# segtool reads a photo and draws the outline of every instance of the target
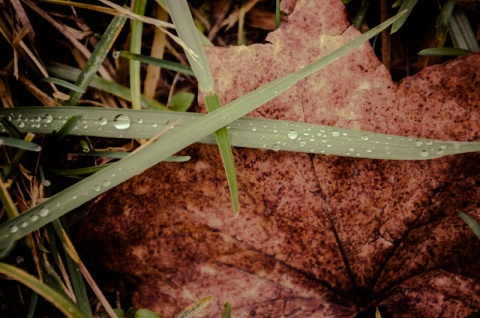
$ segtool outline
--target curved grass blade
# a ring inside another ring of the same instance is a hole
[[[473,218],[469,215],[461,211],[458,211],[459,216],[460,216],[465,223],[469,226],[479,239],[480,239],[480,224]]]
[[[194,76],[193,70],[189,66],[174,62],[166,60],[154,58],[147,56],[133,53],[125,51],[119,51],[119,57],[120,57],[145,63],[150,64],[161,67],[164,69],[166,69],[192,76]]]
[[[56,78],[52,77],[46,77],[41,79],[40,78],[40,82],[44,82],[53,83],[60,86],[64,87],[76,92],[84,94],[86,90],[76,85],[61,79]]]
[[[38,152],[42,150],[41,146],[32,142],[27,141],[20,139],[5,137],[0,137],[0,145],[12,147],[24,150]]]
[[[25,285],[46,299],[56,307],[65,315],[72,318],[88,318],[91,317],[78,308],[76,304],[68,298],[45,284],[26,272],[16,267],[0,262],[0,273],[9,276]]]
[[[181,130],[176,127],[167,129],[163,136],[153,143],[147,146],[91,176],[84,179],[16,217],[0,224],[0,257],[6,254],[16,240],[39,228],[128,179],[140,173],[169,156],[236,120],[274,98],[291,87],[301,79],[319,69],[337,60],[389,26],[400,15],[398,15],[365,33],[349,43],[293,74],[289,74],[259,88],[216,110],[193,121],[189,127]],[[170,112],[179,115],[180,113]]]
[[[114,41],[121,30],[126,20],[126,17],[115,16],[112,20],[86,64],[76,80],[75,85],[79,87],[85,91],[94,77],[104,60]],[[82,93],[72,90],[70,94],[70,98],[67,103],[69,105],[77,105]]]
[[[89,86],[109,93],[126,100],[131,102],[131,95],[129,89],[119,84],[105,79],[95,75],[91,81]],[[57,64],[52,64],[47,67],[48,72],[53,75],[67,80],[75,81],[79,75],[81,70],[69,66]],[[169,109],[166,106],[154,100],[148,98],[143,95],[142,94],[141,99],[142,107],[150,109],[167,110]]]
[[[407,13],[405,14],[397,20],[392,24],[391,33],[392,34],[398,31],[403,25],[415,6],[418,0],[404,0],[401,5],[399,9],[399,13],[405,11],[403,10],[407,10]]]

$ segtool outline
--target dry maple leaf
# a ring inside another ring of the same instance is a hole
[[[479,219],[479,154],[456,155],[429,161],[386,161],[235,148],[234,152],[240,188],[241,215],[236,220],[233,216],[228,188],[217,147],[195,144],[182,152],[193,157],[188,163],[162,163],[114,189],[89,211],[81,235],[84,245],[90,245],[108,267],[138,279],[134,302],[137,307],[147,307],[168,318],[207,294],[216,299],[200,316],[219,317],[223,302],[230,301],[234,317],[355,317],[380,307],[386,317],[461,317],[480,309],[480,274],[479,241],[457,215],[459,209]],[[382,133],[459,141],[479,141],[480,54],[474,54],[426,69],[396,85],[367,44],[308,78],[250,115],[309,122]],[[271,44],[209,49],[208,53],[217,81],[217,90],[225,103],[307,64],[359,35],[346,21],[343,5],[339,0],[318,1],[283,2],[284,10],[290,14],[280,29],[268,35]]]

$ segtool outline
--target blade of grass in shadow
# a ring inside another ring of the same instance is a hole
[[[119,57],[125,58],[127,59],[139,61],[145,63],[150,64],[161,67],[164,69],[166,69],[192,76],[195,76],[192,70],[189,66],[174,62],[166,60],[154,58],[151,57],[124,51],[119,51]]]
[[[469,215],[461,211],[458,211],[459,216],[460,216],[465,223],[469,226],[479,239],[480,239],[480,224],[473,218]]]
[[[89,177],[84,179],[16,217],[5,222],[0,225],[0,257],[4,256],[16,240],[39,228],[128,179],[142,172],[160,161],[234,121],[273,99],[303,78],[340,58],[383,30],[399,17],[399,14],[365,33],[352,41],[295,73],[284,76],[245,95],[217,110],[196,119],[185,130],[169,126],[160,139]]]
[[[126,17],[115,16],[112,20],[92,54],[76,80],[75,85],[85,91],[97,72],[122,28],[126,20]],[[67,105],[77,105],[82,93],[76,90],[72,90],[70,93],[70,98],[67,102]]]
[[[14,279],[25,285],[49,301],[63,313],[68,317],[75,318],[89,318],[90,316],[82,311],[73,301],[45,284],[26,272],[16,267],[0,262],[0,273],[1,273]]]
[[[187,4],[186,0],[166,0],[169,13],[176,27],[177,33],[180,38],[197,56],[192,55],[190,51],[185,51],[191,67],[198,81],[200,90],[205,94],[204,100],[208,112],[211,112],[221,107],[220,99],[214,89],[214,80],[203,48]],[[223,127],[214,133],[220,152],[230,190],[232,201],[234,214],[238,215],[239,211],[238,190],[238,185],[233,156],[227,127]]]
[[[141,109],[141,90],[140,67],[140,62],[135,60],[130,60],[130,74],[129,72],[130,80],[130,88],[132,99],[132,109]],[[136,20],[132,20],[130,44],[130,51],[135,54],[141,54],[142,35],[143,27],[143,22]],[[133,12],[138,15],[143,16],[145,12],[146,4],[146,0],[135,0]]]
[[[95,75],[91,81],[89,86],[106,92],[131,102],[131,95],[129,89],[117,83],[107,80]],[[47,67],[48,72],[54,76],[56,76],[66,80],[75,81],[81,72],[81,70],[69,66],[58,64],[52,64]],[[142,106],[149,109],[168,110],[166,106],[154,100],[148,98],[142,95],[141,100]]]
[[[398,31],[403,25],[412,11],[416,4],[418,0],[404,0],[401,5],[399,9],[399,13],[405,11],[403,10],[407,10],[407,13],[397,20],[392,24],[391,33],[392,34]]]
[[[480,47],[467,17],[462,9],[458,7],[455,7],[451,17],[448,21],[448,29],[450,33],[454,47],[463,49],[475,52],[480,50]]]
[[[44,82],[53,83],[59,86],[61,86],[77,92],[82,94],[85,93],[85,90],[80,87],[76,85],[61,79],[50,77],[46,77],[41,79],[40,78],[40,82]]]

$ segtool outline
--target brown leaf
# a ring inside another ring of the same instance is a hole
[[[233,216],[228,188],[216,146],[194,145],[182,152],[193,157],[188,163],[162,163],[116,188],[90,211],[81,235],[108,267],[138,278],[138,288],[134,296],[135,306],[151,308],[168,318],[207,294],[216,298],[204,313],[204,317],[219,317],[223,302],[230,301],[234,317],[352,317],[379,307],[385,316],[404,317],[462,317],[480,308],[480,275],[479,240],[456,214],[459,209],[480,219],[478,154],[452,156],[430,161],[388,161],[234,148],[240,188],[241,215],[236,220]],[[473,54],[426,70],[397,84],[366,45],[303,81],[250,115],[302,121],[397,135],[479,142],[480,54]],[[301,67],[356,37],[359,33],[346,22],[343,5],[338,0],[320,1],[282,2],[289,16],[280,29],[269,35],[270,44],[245,47],[213,48],[208,51],[223,102],[227,102]]]

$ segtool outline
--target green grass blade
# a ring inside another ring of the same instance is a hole
[[[131,102],[131,95],[129,89],[117,83],[107,80],[95,75],[91,81],[89,86],[106,92]],[[82,71],[80,70],[69,66],[57,64],[52,64],[47,67],[48,72],[53,75],[67,80],[75,81]],[[150,109],[168,110],[166,106],[154,100],[148,98],[143,95],[142,94],[141,99],[142,107]]]
[[[460,56],[465,55],[470,53],[470,51],[464,49],[456,48],[452,48],[442,47],[440,48],[431,48],[425,49],[419,52],[418,55],[426,56],[429,55],[454,56]]]
[[[164,69],[166,69],[181,73],[192,76],[194,76],[193,70],[189,66],[174,62],[166,60],[154,58],[151,57],[124,51],[119,51],[119,57],[120,57],[145,63],[150,64],[161,67]]]
[[[451,37],[455,47],[467,50],[474,52],[480,50],[480,47],[473,31],[471,27],[468,19],[464,12],[461,8],[454,8],[452,16],[449,20],[448,24],[448,28],[450,32]]]
[[[448,155],[480,151],[480,142],[465,142],[445,141],[405,136],[387,135],[306,123],[260,118],[243,117],[229,124],[230,139],[233,146],[263,149],[290,151],[364,158],[399,160],[424,160],[433,159]],[[143,111],[84,107],[22,107],[13,113],[14,118],[18,116],[27,122],[36,117],[44,117],[53,118],[48,124],[44,122],[37,128],[33,128],[35,133],[49,133],[60,128],[65,116],[72,116],[82,112],[82,124],[76,126],[70,133],[74,135],[84,135],[135,139],[140,138],[150,139],[157,135],[171,123],[176,122],[176,127],[181,131],[185,131],[199,119],[204,118],[205,114],[169,112],[142,110]],[[114,120],[120,113],[130,119],[130,128],[121,130],[114,127]],[[128,154],[121,152],[113,153],[109,151],[105,152],[92,150],[87,153],[81,153],[77,155],[91,155],[122,158]],[[216,138],[212,133],[194,142],[216,144]],[[11,110],[0,109],[0,115]],[[428,151],[430,155],[423,157],[419,154],[425,155],[424,149]],[[17,119],[13,121],[18,125]]]
[[[229,302],[226,302],[224,305],[222,312],[221,318],[230,318],[231,316],[231,306]]]
[[[49,143],[56,143],[63,139],[64,137],[70,133],[73,129],[77,127],[77,125],[81,119],[83,117],[80,115],[74,115],[67,119],[62,119],[62,123],[64,123],[60,128],[57,132],[57,130],[53,132],[49,139]],[[49,118],[47,121],[49,121],[51,117],[46,116],[45,118]],[[35,126],[40,126],[39,124]]]
[[[135,60],[130,60],[130,87],[132,99],[132,109],[141,109],[141,90],[140,67],[140,62]],[[143,22],[136,20],[131,20],[131,33],[130,50],[132,53],[139,54],[141,53],[142,36],[143,26]],[[133,12],[136,14],[143,16],[145,12],[146,0],[135,0]]]
[[[447,25],[450,19],[451,18],[455,3],[455,0],[448,0],[443,6],[437,19],[436,24],[437,29],[443,25]]]
[[[315,65],[319,69],[325,66],[351,51],[376,34],[380,32],[396,19],[391,18],[358,38],[306,67],[295,74],[290,74],[269,83],[208,114],[197,118],[185,129],[181,129],[169,127],[158,140],[91,176],[84,179],[16,217],[0,224],[0,256],[5,255],[16,240],[39,228],[128,179],[142,172],[160,161],[234,121],[273,99],[303,78],[296,74],[301,73],[307,75],[313,72],[311,65]],[[179,113],[170,112],[174,114],[183,115]]]
[[[44,82],[53,83],[60,86],[67,88],[71,90],[82,94],[85,93],[85,89],[82,88],[76,85],[61,79],[57,78],[49,77],[44,78],[40,79],[40,82]]]
[[[10,122],[11,118],[11,116],[7,117],[0,117],[0,123],[6,131],[12,135],[14,137],[12,138],[20,139],[23,137],[21,132],[15,125]]]
[[[459,215],[465,223],[469,226],[479,239],[480,239],[480,224],[473,218],[467,214],[461,211],[458,212]]]
[[[77,304],[81,310],[90,315],[92,314],[88,295],[84,280],[80,270],[79,264],[81,261],[69,237],[69,231],[67,222],[65,221],[65,217],[63,217],[54,221],[53,224],[57,236],[62,244],[68,269],[76,299]]]
[[[399,9],[399,13],[405,11],[403,10],[407,10],[407,13],[394,22],[392,26],[391,33],[392,34],[398,31],[403,25],[412,11],[416,4],[418,0],[404,0],[401,5]]]
[[[65,296],[53,289],[49,287],[39,280],[26,272],[16,267],[0,262],[0,273],[9,276],[30,288],[31,289],[49,301],[65,315],[72,318],[89,318],[90,316],[83,312],[75,303]]]
[[[227,127],[223,127],[216,131],[215,134],[216,141],[220,151],[223,164],[226,174],[231,196],[233,206],[234,214],[238,216],[239,210],[238,187],[236,172],[234,165],[234,160],[230,142],[229,135]],[[211,112],[221,107],[220,101],[218,95],[215,93],[210,93],[205,96],[205,102],[207,106],[208,111]]]
[[[207,296],[189,306],[176,315],[175,318],[189,318],[193,317],[198,313],[204,309],[213,299],[213,296]]]
[[[200,90],[205,93],[204,101],[208,112],[211,112],[221,107],[221,102],[214,90],[214,79],[199,37],[187,4],[186,0],[166,0],[170,15],[176,27],[178,35],[182,40],[192,51],[185,50],[187,57],[197,79],[199,84]],[[234,214],[238,215],[239,210],[238,193],[238,186],[232,151],[228,131],[224,126],[221,130],[215,132],[215,136],[217,141],[228,182],[232,200]]]
[[[20,139],[5,137],[0,137],[0,146],[5,146],[12,147],[24,150],[37,152],[41,151],[42,147],[40,145]]]
[[[121,30],[127,18],[120,16],[115,16],[112,20],[92,54],[88,61],[76,80],[75,85],[79,87],[85,91],[94,77],[97,71],[103,62],[114,41]],[[76,105],[83,94],[73,89],[70,94],[70,98],[67,103],[69,105]]]

